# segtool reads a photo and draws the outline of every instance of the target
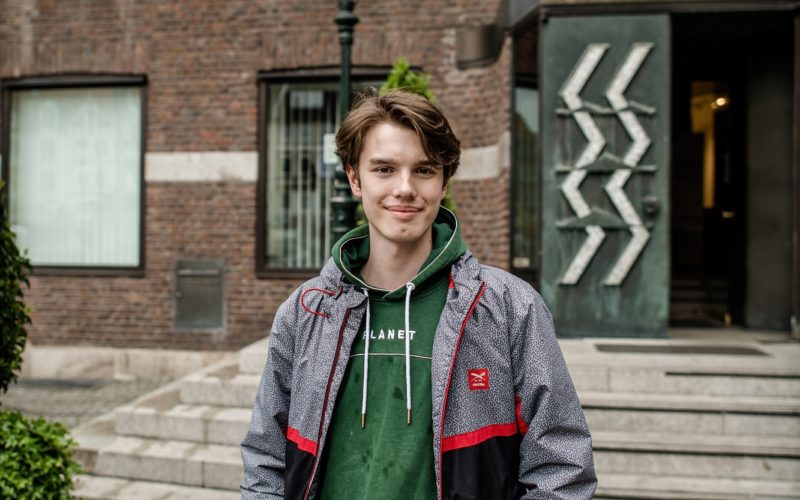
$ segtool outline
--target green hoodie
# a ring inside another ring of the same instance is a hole
[[[359,275],[369,255],[369,232],[367,224],[351,230],[332,248],[333,259],[348,281],[369,294],[369,331],[367,410],[364,428],[362,424],[366,319],[352,347],[347,370],[337,401],[329,433],[321,487],[321,497],[325,499],[368,498],[436,498],[436,490],[432,448],[431,358],[434,335],[447,295],[450,265],[466,251],[460,232],[460,225],[450,210],[441,209],[433,225],[433,246],[431,254],[411,282],[414,286],[410,299],[408,333],[405,324],[406,285],[390,291],[368,286]],[[407,424],[407,406],[405,344],[407,335],[410,343],[411,423]]]

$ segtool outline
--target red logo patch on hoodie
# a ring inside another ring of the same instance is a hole
[[[478,369],[472,369],[468,370],[468,378],[469,386],[470,390],[489,390],[489,373],[488,368],[480,368]]]

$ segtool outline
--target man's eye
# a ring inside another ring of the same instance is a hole
[[[374,170],[378,173],[384,174],[389,173],[392,171],[391,168],[392,167],[384,166],[379,166]]]
[[[435,174],[435,170],[431,168],[427,167],[422,167],[417,169],[418,174],[422,175],[427,176]]]

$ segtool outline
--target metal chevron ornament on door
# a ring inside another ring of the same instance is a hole
[[[587,143],[572,167],[557,167],[559,171],[568,170],[569,174],[560,186],[560,190],[579,221],[587,221],[593,213],[579,189],[588,173],[609,173],[608,167],[596,168],[599,160],[618,165],[603,189],[626,225],[632,237],[603,282],[607,286],[620,286],[623,282],[650,239],[650,233],[643,223],[624,190],[625,185],[632,173],[653,172],[654,167],[640,168],[639,163],[651,144],[651,139],[637,117],[637,113],[652,115],[656,112],[655,108],[631,101],[626,98],[625,92],[653,48],[654,43],[633,43],[630,50],[610,81],[604,95],[611,108],[584,101],[580,94],[600,64],[604,55],[612,45],[607,43],[589,43],[557,95],[566,103],[568,115],[575,121]],[[603,226],[586,222],[583,226],[586,237],[559,281],[560,285],[576,285],[605,240],[606,234]],[[615,115],[631,140],[631,144],[621,158],[611,152],[602,152],[609,143],[593,117],[593,113],[598,116]]]
[[[670,56],[672,27],[668,14],[604,15],[554,15],[540,25],[539,69],[541,156],[540,183],[539,281],[539,288],[553,315],[560,337],[663,337],[668,327],[671,250],[670,239],[671,129],[672,64]]]

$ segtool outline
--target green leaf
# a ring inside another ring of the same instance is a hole
[[[429,88],[431,75],[422,72],[418,72],[411,70],[408,62],[405,58],[401,57],[394,61],[393,67],[385,82],[380,89],[381,93],[393,89],[401,89],[413,92],[423,96],[434,104],[436,102],[436,98]]]

